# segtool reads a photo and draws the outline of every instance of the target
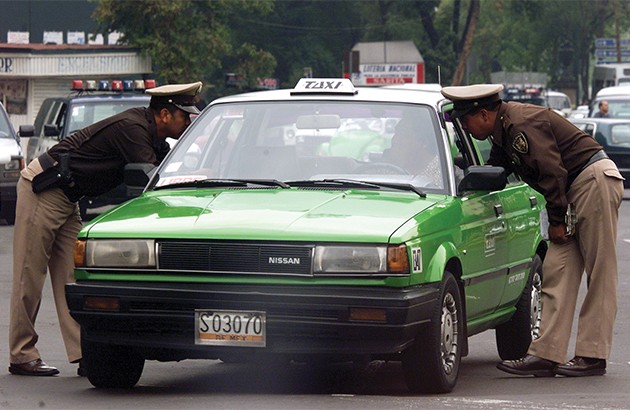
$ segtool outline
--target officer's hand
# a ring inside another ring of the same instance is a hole
[[[556,226],[550,225],[548,231],[550,241],[557,244],[562,244],[568,242],[570,238],[566,234],[566,224],[561,224]]]

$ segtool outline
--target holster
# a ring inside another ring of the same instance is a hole
[[[32,189],[34,193],[39,193],[54,187],[58,187],[62,177],[61,172],[55,167],[49,167],[39,174],[34,177],[32,181]]]

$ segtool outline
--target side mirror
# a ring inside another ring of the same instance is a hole
[[[507,184],[507,173],[503,167],[483,166],[471,166],[465,169],[463,178],[459,184],[458,189],[458,193],[462,193],[466,191],[499,191],[505,188]]]
[[[127,187],[132,190],[139,190],[143,189],[148,183],[156,168],[153,164],[145,163],[132,163],[126,165],[124,169],[124,182]]]
[[[34,135],[34,126],[32,125],[23,125],[19,126],[19,136],[22,137],[33,137]]]
[[[49,137],[59,137],[60,135],[60,130],[58,126],[51,124],[45,124],[44,127],[44,136]]]

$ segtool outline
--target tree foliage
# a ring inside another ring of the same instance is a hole
[[[337,1],[317,0],[284,1],[264,0],[99,0],[96,15],[103,28],[122,32],[127,43],[138,47],[151,56],[157,73],[167,82],[195,81],[201,79],[214,85],[217,94],[221,94],[224,72],[234,72],[246,78],[245,88],[253,87],[258,76],[273,76],[280,79],[282,86],[293,86],[308,66],[317,77],[336,77],[341,75],[341,63],[344,54],[360,41],[413,40],[425,60],[426,81],[447,84],[488,82],[493,71],[542,71],[547,73],[552,87],[576,87],[584,97],[587,93],[589,73],[593,64],[594,40],[598,37],[627,36],[630,17],[630,0],[358,0]]]
[[[269,0],[141,0],[99,0],[94,16],[105,31],[118,31],[123,33],[122,40],[128,44],[139,48],[145,53],[151,56],[156,72],[162,80],[168,83],[216,79],[223,68],[224,58],[236,52],[249,54],[253,58],[259,58],[260,54],[250,46],[245,49],[235,46],[231,41],[232,31],[230,24],[235,16],[252,15],[265,15],[273,10],[273,2]],[[274,71],[273,56],[264,56],[264,60],[269,66],[259,68],[264,72]]]

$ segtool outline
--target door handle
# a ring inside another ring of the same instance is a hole
[[[496,204],[494,205],[495,215],[498,217],[502,215],[503,213],[503,208],[501,204]]]

